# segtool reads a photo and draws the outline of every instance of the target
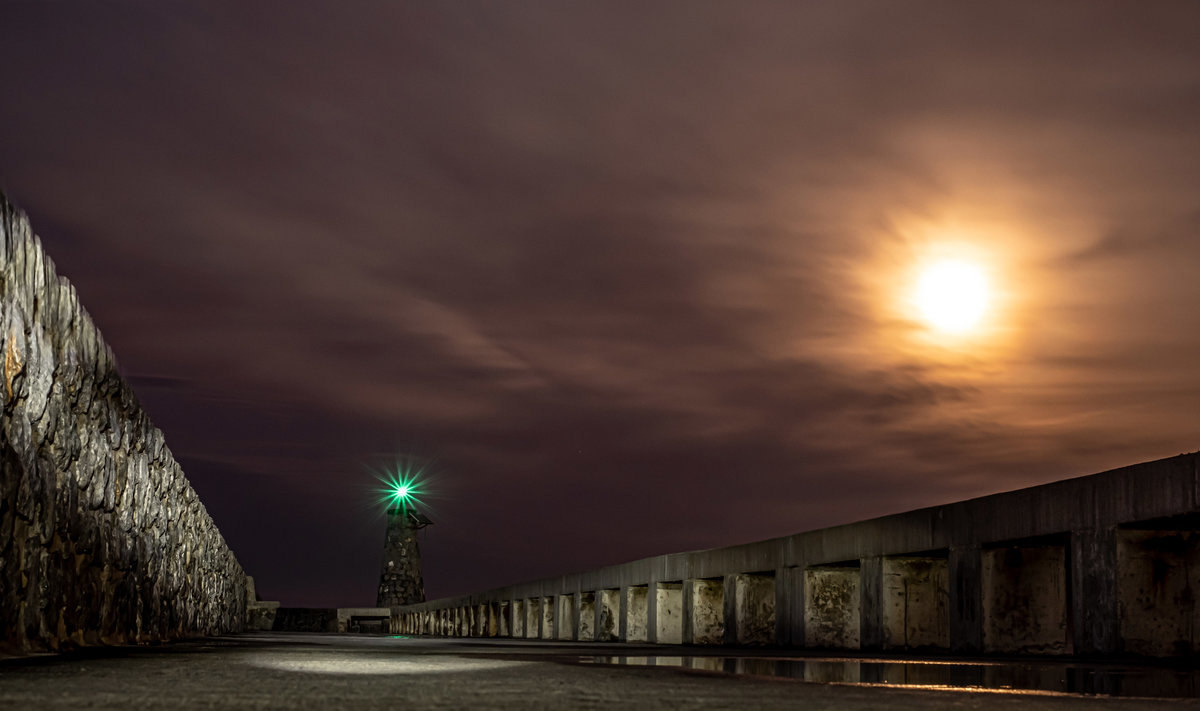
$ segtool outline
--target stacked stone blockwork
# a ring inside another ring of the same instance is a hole
[[[0,195],[0,352],[4,367],[0,383],[0,621],[0,648],[15,652],[82,645],[156,641],[188,636],[240,631],[245,619],[247,581],[244,573],[156,429],[140,407],[129,385],[120,377],[114,358],[68,281],[58,276],[26,219]]]
[[[393,507],[388,512],[388,523],[385,537],[384,556],[377,598],[377,607],[384,608],[421,602],[425,600],[418,536],[418,532],[422,525],[420,520],[402,507]]]

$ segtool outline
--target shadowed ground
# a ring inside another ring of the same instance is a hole
[[[628,655],[669,654],[667,648],[476,640],[411,639],[376,636],[263,634],[221,638],[162,646],[91,651],[75,654],[0,661],[0,708],[265,708],[594,709],[600,708],[859,709],[888,708],[957,709],[1156,709],[1200,706],[1195,699],[1181,701],[1028,694],[1009,694],[831,685],[673,669],[571,663],[583,657],[612,654]],[[723,658],[737,657],[739,652],[722,649]],[[744,653],[761,657],[763,650]]]

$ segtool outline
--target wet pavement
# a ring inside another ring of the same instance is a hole
[[[688,648],[689,656],[678,655],[679,647],[558,643],[514,640],[438,639],[353,635],[256,634],[149,647],[132,647],[0,661],[0,708],[219,708],[272,709],[314,708],[501,709],[717,708],[738,709],[1135,709],[1200,708],[1196,698],[1164,698],[1194,694],[1196,673],[1190,668],[1018,661],[1011,664],[980,660],[914,660],[800,657],[785,650]]]
[[[937,660],[901,661],[889,659],[828,657],[684,656],[669,655],[616,655],[583,657],[584,663],[663,667],[831,684],[993,692],[1020,692],[1153,698],[1196,698],[1200,671],[1194,668],[1116,662],[1094,663],[1078,661],[957,661]]]

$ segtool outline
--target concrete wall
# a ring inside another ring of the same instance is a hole
[[[881,560],[882,588],[881,611],[882,635],[881,646],[886,649],[949,648],[949,574],[948,557],[888,557]]]
[[[684,585],[683,615],[684,619],[682,633],[684,643],[707,645],[723,644],[725,637],[725,619],[724,586],[721,580],[689,580]]]
[[[235,632],[244,628],[247,600],[247,578],[156,429],[141,408],[130,387],[120,376],[113,356],[67,280],[59,278],[26,219],[0,196],[0,352],[4,361],[0,393],[0,583],[0,645],[10,651],[55,650],[74,645],[157,641],[187,636]]]
[[[1200,593],[1200,534],[1195,531],[1157,530],[1130,530],[1121,532],[1118,553],[1120,563],[1119,594],[1121,633],[1127,651],[1154,656],[1190,656],[1197,652],[1200,629],[1200,608],[1197,604],[1197,597]]]
[[[1193,654],[1200,619],[1191,600],[1200,584],[1194,559],[1200,535],[1200,466],[1194,453],[1083,477],[769,540],[709,550],[677,553],[392,610],[395,616],[416,615],[455,605],[567,596],[574,606],[591,594],[595,641],[641,641],[643,631],[673,642],[674,634],[657,592],[682,586],[682,640],[684,644],[757,643],[848,649],[947,649],[967,654],[1000,653],[1111,655],[1125,653],[1165,656]],[[652,590],[654,604],[643,604]]]
[[[860,645],[861,604],[860,589],[860,568],[847,566],[810,567],[805,574],[805,598],[807,602],[805,620],[805,638],[807,646],[819,648],[858,649]]]
[[[1064,545],[1044,544],[1026,544],[987,549],[983,553],[982,583],[983,599],[983,642],[985,651],[1029,653],[1066,653],[1070,651],[1071,640],[1068,631],[1068,611],[1066,550]]]

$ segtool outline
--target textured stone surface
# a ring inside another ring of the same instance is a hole
[[[388,522],[385,536],[384,555],[377,597],[377,607],[390,607],[425,601],[425,596],[418,536],[419,526],[415,519],[399,507],[388,510]]]
[[[805,619],[805,638],[808,646],[821,648],[858,649],[860,641],[861,610],[860,603],[860,573],[857,567],[813,567],[805,572],[805,599],[809,601]]]
[[[157,430],[140,407],[131,387],[120,377],[114,357],[66,279],[59,278],[26,219],[0,195],[0,351],[3,355],[3,381],[0,385],[0,583],[0,644],[9,651],[58,650],[68,646],[158,641],[187,636],[241,631],[245,619],[247,579]]]

